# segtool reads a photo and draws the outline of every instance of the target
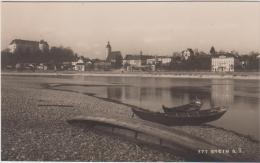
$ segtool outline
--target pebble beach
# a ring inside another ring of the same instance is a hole
[[[129,141],[118,136],[104,134],[90,128],[79,128],[72,126],[65,121],[78,115],[109,115],[113,117],[129,118],[131,111],[129,106],[94,97],[94,96],[72,92],[49,89],[43,86],[64,83],[72,83],[69,79],[50,78],[38,76],[37,77],[27,76],[8,76],[2,75],[1,110],[2,126],[1,124],[2,139],[1,160],[6,161],[190,161],[183,157],[179,156],[172,151],[167,151],[161,150],[145,145],[143,145]],[[185,132],[194,136],[202,138],[214,144],[218,144],[224,149],[242,149],[242,153],[236,155],[237,158],[243,161],[260,161],[259,142],[243,135],[237,134],[231,131],[227,131],[223,129],[208,125],[201,126],[188,126],[176,127],[174,128]],[[94,83],[84,83],[88,85]],[[107,84],[101,82],[99,84]]]

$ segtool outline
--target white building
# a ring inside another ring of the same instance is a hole
[[[155,65],[157,62],[157,60],[154,56],[153,58],[149,58],[146,60],[146,64],[151,65]]]
[[[217,58],[212,58],[212,71],[215,72],[234,72],[234,58],[232,57],[220,56]]]
[[[191,55],[191,53],[189,49],[185,50],[182,52],[182,56],[186,61]]]
[[[164,56],[160,56],[158,57],[157,58],[158,62],[161,62],[161,64],[170,64],[172,60],[172,57]]]
[[[72,62],[73,67],[74,65],[74,70],[79,71],[85,71],[85,64],[83,60],[81,59],[80,59],[76,62]]]
[[[147,58],[146,60],[146,64],[154,65],[160,63],[164,65],[166,64],[170,64],[172,60],[172,57],[166,56],[151,56],[151,58]]]
[[[142,56],[140,55],[133,55],[130,54],[126,55],[123,61],[124,66],[126,64],[133,66],[137,66],[137,67],[142,65]]]

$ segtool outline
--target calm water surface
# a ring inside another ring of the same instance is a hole
[[[98,96],[116,100],[137,106],[155,111],[162,111],[161,107],[163,104],[167,106],[175,106],[188,103],[193,99],[197,97],[203,100],[203,104],[202,109],[206,109],[215,106],[228,106],[228,112],[218,120],[210,123],[210,124],[240,133],[251,136],[259,140],[259,134],[260,128],[259,122],[260,90],[259,81],[255,80],[243,80],[221,79],[182,79],[160,78],[148,78],[126,77],[90,77],[74,76],[72,80],[97,81],[102,81],[108,83],[126,84],[125,85],[117,86],[92,87],[84,88],[84,92],[94,93]]]

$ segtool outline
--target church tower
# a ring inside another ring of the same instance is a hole
[[[106,56],[107,58],[109,54],[110,56],[112,49],[110,45],[110,42],[108,41],[106,48]]]

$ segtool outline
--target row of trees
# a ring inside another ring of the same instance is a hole
[[[237,66],[239,67],[235,67],[235,69],[238,68],[236,69],[247,70],[255,70],[259,71],[260,67],[260,57],[259,59],[260,53],[256,52],[251,52],[251,53],[247,55],[243,55],[239,57],[239,58],[241,62],[242,63]]]
[[[172,60],[172,61],[168,67],[168,69],[177,70],[210,70],[211,66],[211,57],[206,55],[192,55],[186,60],[182,59],[182,57],[178,56],[174,56]]]

